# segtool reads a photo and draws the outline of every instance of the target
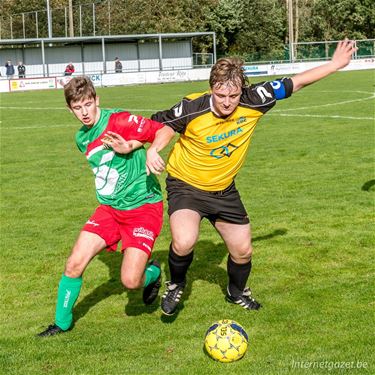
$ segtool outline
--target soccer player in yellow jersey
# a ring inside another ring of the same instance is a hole
[[[177,131],[180,135],[170,154],[167,166],[167,184],[170,224],[172,239],[169,255],[170,280],[161,303],[162,312],[167,315],[172,315],[176,311],[186,283],[186,275],[193,258],[193,249],[198,239],[200,222],[204,217],[209,220],[223,239],[229,252],[227,264],[228,284],[226,297],[228,301],[239,305],[248,310],[257,310],[262,306],[254,298],[246,285],[251,269],[252,248],[250,222],[234,181],[246,157],[254,130],[259,119],[280,100],[287,98],[294,92],[327,76],[348,65],[356,48],[352,42],[346,39],[339,42],[331,61],[320,66],[288,78],[248,86],[241,60],[234,58],[221,58],[212,68],[209,81],[210,92],[190,95],[169,110],[162,111],[153,115],[152,119],[163,123],[169,127],[170,131],[165,133],[165,137],[153,142],[147,153],[147,164],[152,173],[159,174],[162,166],[157,170],[153,169],[160,157],[158,153],[173,137]]]

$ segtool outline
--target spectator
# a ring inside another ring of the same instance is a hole
[[[70,62],[66,67],[64,73],[65,76],[71,76],[75,71],[75,70],[74,66],[72,62]]]
[[[17,68],[18,70],[18,76],[21,80],[21,78],[25,78],[26,67],[25,66],[22,61],[19,61]]]
[[[5,65],[6,69],[6,75],[8,79],[12,79],[15,73],[14,65],[12,64],[11,60],[8,60]]]
[[[117,56],[115,59],[115,72],[118,73],[122,73],[122,64],[119,58]]]

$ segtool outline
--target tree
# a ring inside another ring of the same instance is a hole
[[[234,41],[229,47],[227,52],[230,54],[236,54],[240,55],[248,61],[272,59],[284,59],[285,50],[284,47],[284,42],[286,39],[287,30],[286,19],[286,9],[284,0],[244,0],[245,17],[240,29],[237,33]]]
[[[72,0],[74,11],[74,36],[80,35],[79,5],[82,11],[82,36],[93,36],[92,2],[95,4],[96,35],[105,35],[191,32],[200,31],[215,31],[217,38],[217,51],[219,55],[238,54],[248,61],[261,60],[279,60],[287,58],[284,46],[288,41],[286,0],[76,0]],[[375,38],[375,8],[372,0],[293,0],[294,16],[294,41],[311,41],[338,40],[347,36],[352,39],[364,39]],[[28,0],[24,1],[2,0],[0,4],[1,22],[1,38],[11,38],[10,32],[11,24],[14,38],[23,38],[23,24],[28,37],[35,37],[35,11],[39,11],[38,18],[39,37],[47,37],[46,0]],[[70,0],[49,0],[52,11],[53,36],[65,36],[65,13],[64,8],[68,6]],[[210,49],[212,40],[202,38],[194,41],[194,46],[203,52]],[[25,18],[23,23],[22,13],[33,12]]]
[[[217,36],[218,52],[223,53],[235,42],[237,35],[241,30],[242,26],[246,20],[244,9],[244,2],[240,0],[219,0],[216,6],[207,16],[207,29],[215,32]]]
[[[312,17],[310,21],[311,25],[311,34],[305,37],[317,40],[339,40],[348,37],[352,39],[365,39],[374,38],[375,34],[375,10],[372,0],[317,0],[313,9]]]

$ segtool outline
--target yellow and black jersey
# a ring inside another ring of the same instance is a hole
[[[158,112],[150,118],[163,123],[181,134],[169,156],[167,170],[170,175],[183,181],[197,188],[207,191],[216,191],[223,190],[231,184],[245,160],[249,147],[251,138],[257,123],[262,116],[275,105],[276,101],[290,96],[293,90],[293,81],[289,78],[269,82],[263,82],[252,85],[243,89],[239,105],[233,113],[226,117],[219,117],[213,112],[210,92],[191,94],[169,110]]]

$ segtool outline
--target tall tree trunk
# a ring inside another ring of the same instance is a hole
[[[297,43],[298,43],[299,35],[299,0],[295,0],[295,7],[294,5],[295,13],[294,32],[294,43]],[[296,59],[297,57],[297,45],[295,44],[294,47],[294,55]]]
[[[73,15],[73,11],[72,0],[69,0],[69,31],[69,35],[70,37],[74,37],[74,32]]]

